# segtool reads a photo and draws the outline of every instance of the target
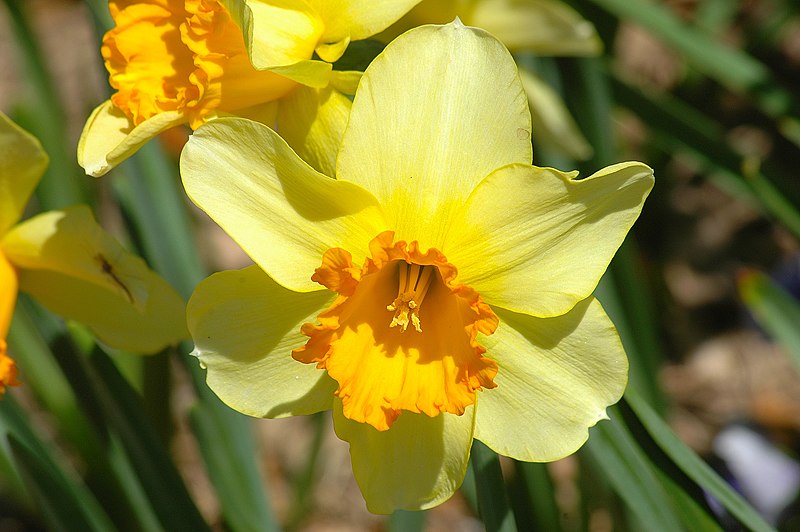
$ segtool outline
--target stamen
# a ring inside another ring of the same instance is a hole
[[[399,261],[399,273],[398,294],[394,301],[386,307],[388,311],[392,311],[396,313],[388,326],[393,327],[400,326],[403,332],[407,331],[409,321],[417,332],[422,332],[419,314],[420,306],[427,293],[432,281],[434,267],[429,265],[410,264],[405,261]]]

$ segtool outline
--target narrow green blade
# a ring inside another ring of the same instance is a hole
[[[75,473],[68,473],[56,459],[45,443],[37,436],[29,426],[26,417],[11,396],[6,396],[0,403],[0,418],[9,430],[8,441],[14,457],[25,481],[37,503],[42,516],[50,529],[76,532],[93,531],[103,532],[115,529],[108,517],[86,487],[79,480]]]
[[[722,479],[695,453],[679,440],[669,427],[652,409],[635,390],[629,387],[625,394],[625,400],[654,440],[659,446],[685,474],[713,496],[736,518],[749,530],[760,532],[773,530],[755,510]]]
[[[753,269],[740,273],[738,281],[739,292],[744,303],[753,314],[760,325],[782,345],[786,348],[796,365],[800,370],[800,304],[767,276]]]

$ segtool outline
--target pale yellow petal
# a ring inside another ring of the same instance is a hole
[[[474,427],[475,408],[469,406],[463,415],[441,414],[432,418],[422,414],[403,412],[388,431],[379,431],[370,425],[353,421],[343,416],[341,399],[334,400],[334,425],[337,436],[350,444],[350,453],[354,474],[370,511],[374,513],[387,514],[397,509],[416,510],[431,508],[449,499],[462,483],[466,470]]]
[[[188,337],[183,300],[171,286],[149,269],[141,259],[128,253],[109,235],[97,225],[87,207],[78,206],[62,210],[43,213],[15,226],[0,242],[0,251],[20,272],[20,289],[29,293],[55,313],[84,323],[105,343],[115,348],[146,353],[153,353]]]
[[[289,65],[272,67],[268,70],[274,72],[308,87],[321,88],[325,87],[330,83],[332,75],[332,68],[330,64],[322,61],[314,60],[303,60]]]
[[[344,130],[349,117],[351,102],[345,95],[330,87],[323,89],[300,87],[288,96],[281,99],[278,117],[277,130],[300,157],[318,171],[329,176],[335,176],[336,159]]]
[[[369,241],[387,227],[375,198],[363,189],[351,183],[337,181],[317,172],[300,159],[276,133],[262,124],[242,119],[222,118],[202,126],[192,135],[181,156],[181,174],[189,197],[225,230],[278,283],[293,290],[305,292],[321,289],[321,285],[310,280],[315,268],[321,265],[323,253],[331,247],[342,247],[352,253],[356,263],[360,264],[367,254]]]
[[[148,354],[155,353],[190,337],[185,322],[185,307],[182,298],[167,282],[150,270],[145,270],[140,281],[148,287],[148,297],[143,309],[137,309],[130,301],[128,297],[106,287],[58,272],[50,270],[34,270],[22,269],[20,273],[20,289],[28,293],[50,310],[63,317],[85,324],[99,340],[113,348]]]
[[[543,146],[577,160],[585,160],[592,156],[593,150],[579,129],[563,101],[553,89],[543,81],[524,68],[520,68],[519,72],[521,81],[527,95],[533,120],[533,141],[538,148]]]
[[[171,111],[160,113],[134,127],[132,121],[109,100],[97,107],[87,121],[79,140],[77,157],[79,163],[89,175],[97,177],[104,175],[132,155],[147,142],[165,130],[188,121],[179,111]]]
[[[477,417],[475,437],[500,454],[524,461],[553,461],[573,453],[587,440],[589,427],[606,418],[606,408],[620,399],[627,383],[628,363],[616,330],[595,298],[588,298],[564,316],[543,319],[496,309],[501,322],[495,333],[479,340],[488,350],[486,354],[498,363],[499,371],[495,378],[496,388],[481,391],[476,404]]]
[[[576,180],[576,173],[567,174],[557,170],[526,165],[510,165],[495,172],[477,187],[454,224],[450,237],[442,250],[459,271],[458,281],[474,288],[488,304],[541,317],[560,316],[592,293],[615,253],[638,216],[654,182],[652,170],[642,163],[628,162],[610,166],[585,179]]]
[[[382,31],[395,22],[419,2],[419,0],[308,0],[318,13],[324,24],[324,31],[321,37],[321,43],[334,43],[346,40],[360,40],[368,38]]]
[[[270,69],[274,67],[290,65],[311,58],[324,29],[322,21],[312,7],[304,0],[222,0],[222,4],[228,9],[233,19],[242,30],[251,61],[257,69]]]
[[[363,74],[363,72],[357,71],[340,71],[334,70],[331,74],[331,78],[330,82],[332,87],[345,94],[354,95]]]
[[[300,326],[306,322],[314,322],[317,314],[330,303],[334,295],[328,292],[300,294],[284,289],[255,265],[242,270],[221,272],[213,275],[198,285],[187,306],[187,319],[195,344],[195,354],[207,371],[207,384],[229,406],[251,416],[272,418],[308,414],[331,408],[336,383],[313,364],[304,364],[292,359],[292,349],[302,346],[307,338],[300,333]]]
[[[16,270],[8,261],[0,249],[0,343],[5,339],[10,326],[17,298],[18,282]]]
[[[486,32],[465,27],[457,21],[446,26],[428,26],[411,30],[388,45],[366,70],[356,95],[337,164],[337,177],[359,184],[374,194],[381,203],[398,239],[419,240],[422,248],[440,246],[456,215],[474,187],[496,168],[514,162],[531,163],[530,114],[513,60],[503,45]]]
[[[0,249],[15,266],[22,269],[44,269],[54,271],[92,283],[129,301],[132,306],[141,311],[147,308],[149,299],[152,295],[151,279],[148,268],[143,260],[129,253],[96,223],[87,206],[77,206],[61,210],[42,213],[14,227],[0,242]]]
[[[580,56],[597,55],[602,51],[602,44],[592,24],[563,2],[554,0],[479,0],[474,2],[474,7],[470,14],[465,17],[465,22],[487,30],[499,39],[511,50],[527,50],[541,55],[564,56]]]
[[[21,216],[30,196],[38,183],[48,164],[48,158],[37,139],[14,123],[4,114],[0,111],[0,237],[4,234]]]
[[[350,43],[350,38],[347,36],[340,40],[332,42],[319,44],[315,50],[321,59],[327,62],[332,63],[338,60],[343,55]]]

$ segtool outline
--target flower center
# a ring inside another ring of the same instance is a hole
[[[311,279],[340,294],[330,307],[319,314],[317,324],[305,323],[300,331],[309,338],[305,345],[293,351],[293,357],[300,362],[314,363],[340,384],[335,394],[342,400],[344,415],[353,420],[370,424],[379,430],[388,430],[403,410],[435,416],[442,412],[460,415],[475,401],[477,390],[495,387],[493,380],[498,370],[496,363],[483,356],[485,350],[477,341],[477,333],[492,334],[498,325],[498,318],[473,289],[453,282],[458,272],[437,249],[420,252],[417,242],[393,242],[393,232],[383,232],[370,243],[371,255],[360,268],[354,267],[350,253],[339,248],[329,249]],[[416,332],[404,335],[410,324]],[[395,314],[387,321],[387,310]]]
[[[390,327],[400,327],[405,332],[410,321],[417,332],[422,332],[419,314],[419,308],[429,289],[434,270],[434,266],[422,266],[401,261],[399,265],[399,280],[397,297],[387,306],[387,310],[396,312],[390,323]]]

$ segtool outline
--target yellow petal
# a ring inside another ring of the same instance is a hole
[[[502,322],[494,334],[482,340],[499,366],[495,388],[482,391],[478,397],[475,437],[500,454],[524,461],[552,461],[573,453],[587,440],[589,427],[606,418],[606,408],[620,399],[627,383],[628,363],[616,330],[598,302],[593,297],[581,302],[565,316],[543,319],[496,309]]]
[[[385,29],[396,21],[419,2],[419,0],[383,0],[377,2],[373,0],[308,0],[316,10],[324,24],[324,31],[321,37],[321,43],[334,43],[346,40],[360,40],[368,38]],[[337,57],[329,61],[336,61]]]
[[[315,51],[320,58],[327,62],[332,63],[338,60],[344,53],[350,43],[350,38],[347,36],[340,40],[333,42],[318,45]]]
[[[327,86],[331,80],[332,74],[332,68],[330,64],[322,61],[314,60],[303,60],[289,65],[272,67],[269,70],[306,86],[317,88],[323,88]]]
[[[48,158],[37,139],[19,127],[4,114],[0,112],[0,237],[4,234],[21,216],[31,194],[38,183],[48,164]]]
[[[387,514],[397,509],[416,510],[431,508],[449,499],[462,483],[466,470],[474,427],[474,407],[469,407],[463,416],[444,414],[431,418],[423,414],[405,413],[397,419],[390,430],[381,432],[370,425],[356,422],[343,416],[341,400],[335,399],[334,404],[334,427],[338,437],[349,443],[353,471],[369,510],[374,513]]]
[[[376,200],[366,191],[351,183],[337,181],[318,173],[300,159],[276,133],[264,125],[243,119],[221,118],[203,126],[193,134],[183,152],[181,160],[181,173],[186,190],[191,199],[206,212],[278,283],[292,290],[303,292],[318,290],[322,287],[310,279],[325,250],[334,247],[349,249],[357,261],[362,261],[367,254],[369,240],[386,228]]]
[[[355,93],[361,78],[363,76],[363,72],[357,71],[338,71],[336,70],[331,72],[331,78],[330,82],[333,88],[334,88],[345,94],[354,95]]]
[[[307,414],[330,409],[336,384],[323,370],[295,361],[291,355],[292,349],[303,344],[305,338],[300,332],[300,324],[312,319],[319,310],[331,302],[332,294],[325,292],[298,294],[281,287],[255,265],[242,270],[221,272],[213,275],[198,285],[187,306],[187,319],[195,344],[195,354],[207,371],[207,384],[229,406],[251,416],[272,418]]]
[[[147,142],[163,131],[188,121],[180,111],[169,111],[158,114],[134,127],[132,121],[109,100],[97,107],[86,122],[78,144],[78,161],[88,175],[98,177],[104,175],[132,155]]]
[[[30,294],[51,311],[62,316],[85,324],[99,340],[113,348],[148,354],[152,354],[189,337],[185,323],[184,302],[174,289],[160,277],[149,269],[144,271],[141,281],[148,286],[148,297],[144,308],[140,311],[124,296],[103,286],[58,272],[46,270],[22,270],[20,274],[20,289]]]
[[[0,341],[4,341],[10,326],[17,297],[18,283],[17,274],[14,268],[0,250]]]
[[[20,289],[29,293],[55,313],[84,323],[105,343],[115,348],[146,353],[153,353],[188,337],[183,300],[172,287],[147,267],[143,260],[128,253],[94,221],[87,206],[79,206],[43,213],[14,227],[0,243],[0,250],[20,271]]]
[[[576,173],[567,174],[553,169],[511,164],[496,171],[477,187],[455,222],[443,251],[459,269],[458,281],[473,287],[489,304],[541,317],[559,316],[591,294],[625,236],[638,216],[654,182],[652,170],[642,163],[628,162],[610,166],[585,179],[575,180]]]
[[[542,55],[565,56],[586,56],[599,54],[602,49],[602,43],[591,23],[581,17],[578,13],[561,1],[551,0],[479,0],[474,3],[474,9],[465,19],[466,23],[485,29],[494,35],[512,50],[523,49]]]
[[[323,31],[323,23],[313,8],[302,0],[221,0],[242,30],[252,63],[258,69],[270,69],[274,67],[290,65],[311,58]]]
[[[27,220],[13,228],[0,243],[0,249],[15,266],[22,269],[46,269],[84,280],[112,292],[129,301],[132,306],[141,311],[147,307],[148,299],[152,294],[148,276],[149,270],[141,259],[130,254],[96,223],[88,207],[80,205],[61,210],[46,212]]]
[[[349,117],[351,102],[346,96],[331,87],[320,89],[301,87],[280,101],[277,129],[280,134],[301,158],[318,171],[329,176],[334,176],[336,160],[343,133]]]
[[[483,31],[465,27],[457,21],[445,26],[427,26],[410,31],[388,45],[366,70],[356,95],[337,164],[337,177],[359,184],[374,194],[383,207],[391,227],[397,232],[398,239],[419,240],[422,248],[439,247],[450,225],[450,219],[459,211],[473,188],[496,168],[514,162],[531,163],[530,114],[513,59],[496,39]]]
[[[592,155],[593,150],[584,137],[570,114],[563,101],[553,89],[543,81],[525,69],[521,67],[519,71],[521,81],[527,95],[533,120],[533,133],[534,143],[538,146],[546,146],[550,149],[564,154],[574,159],[581,160],[587,159]]]

